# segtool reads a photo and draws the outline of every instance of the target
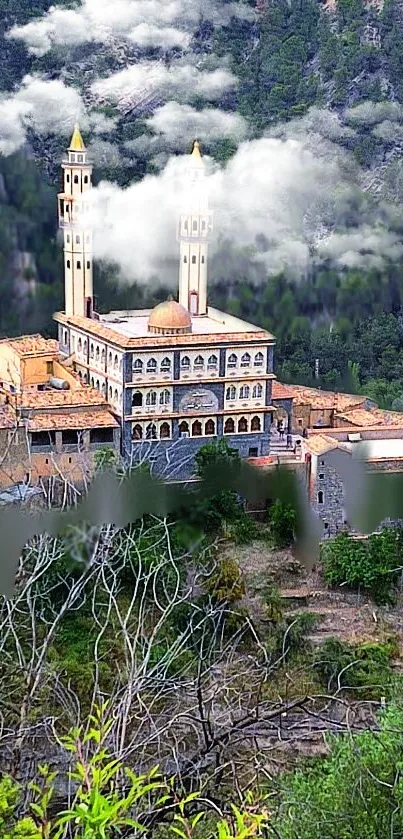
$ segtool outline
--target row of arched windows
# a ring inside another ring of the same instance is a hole
[[[97,363],[102,365],[104,368],[106,356],[106,351],[104,347],[101,350],[99,346],[95,346],[93,342],[90,342],[89,349],[89,357]],[[108,367],[116,372],[121,372],[122,368],[122,359],[116,354],[109,352],[108,357]],[[88,350],[88,343],[87,339],[82,340],[80,336],[78,339],[77,349],[78,353],[86,355]]]
[[[135,359],[133,363],[133,374],[139,375],[143,373],[145,369],[148,374],[156,374],[158,370],[158,364],[156,358],[152,358],[147,361],[146,366],[141,359]],[[163,358],[160,364],[159,371],[164,374],[170,373],[172,368],[172,364],[170,358],[166,357],[167,358]]]
[[[224,420],[224,434],[244,433],[248,433],[249,429],[249,418],[245,417],[241,417],[237,420],[231,417]],[[254,416],[250,423],[250,432],[261,432],[261,420],[258,416]]]
[[[151,391],[146,394],[145,401],[145,405],[148,407],[155,407],[159,402],[159,405],[169,405],[171,401],[171,395],[169,391],[165,389],[159,393],[159,399],[156,391]],[[135,391],[132,396],[132,407],[139,407],[143,406],[144,402],[143,395],[140,391]]]
[[[197,263],[197,259],[196,255],[192,255],[191,260],[191,264],[195,264]],[[204,264],[205,262],[205,256],[203,255],[201,255],[201,264]],[[188,261],[187,256],[187,255],[184,255],[183,261],[186,265]]]
[[[198,229],[198,221],[197,219],[193,219],[192,226],[192,231],[197,233]],[[201,227],[202,231],[206,231],[207,227],[207,222],[203,219],[201,222]],[[184,230],[188,232],[188,222],[186,219],[183,224]]]
[[[72,260],[68,259],[66,261],[66,266],[69,270],[71,267],[71,261]],[[76,266],[79,271],[81,268],[81,260],[77,260],[76,262]],[[89,270],[91,267],[91,263],[88,259],[86,262],[86,268]]]
[[[214,371],[218,369],[218,356],[215,354],[213,354],[208,357],[207,362],[205,360],[201,355],[196,356],[193,362],[193,372],[201,372],[205,370],[205,368],[209,371]],[[190,358],[187,356],[183,356],[181,359],[181,369],[184,371],[190,371],[192,366]]]
[[[156,423],[150,423],[144,427],[145,429],[139,424],[134,425],[132,433],[132,439],[139,441],[143,439],[158,439],[158,431]],[[162,422],[159,427],[159,439],[169,439],[171,436],[171,430],[169,422]]]
[[[179,425],[179,432],[181,436],[193,436],[191,437],[203,436],[203,426],[201,420],[195,420],[191,423],[183,420]],[[216,433],[216,424],[213,419],[209,419],[205,422],[204,429],[204,436],[214,436]]]
[[[247,352],[241,356],[240,361],[240,368],[250,368],[252,361],[251,355]],[[231,353],[228,358],[227,363],[227,367],[230,369],[237,368],[239,361],[238,357],[235,353]],[[264,362],[264,357],[263,353],[259,351],[254,355],[253,362],[253,366],[258,368],[263,366]]]
[[[237,392],[237,387],[233,386],[227,387],[226,392],[226,401],[235,401],[238,395],[240,400],[250,399],[251,395],[253,399],[258,399],[262,398],[263,394],[263,388],[261,384],[257,384],[252,387],[248,385],[242,385]]]
[[[99,379],[92,377],[90,378],[87,373],[80,371],[79,370],[78,374],[81,381],[86,384],[90,383],[90,386],[99,390],[106,398],[106,385],[104,381],[101,386]],[[118,402],[119,398],[119,392],[117,388],[112,389],[112,386],[109,386],[108,395],[110,401]]]

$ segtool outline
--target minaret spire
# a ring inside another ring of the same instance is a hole
[[[204,161],[201,154],[199,141],[195,139],[190,156],[186,174],[186,187],[182,210],[180,214],[178,228],[178,240],[180,244],[179,301],[193,315],[207,315],[207,276],[208,236],[212,229],[212,214],[208,208],[208,200]]]
[[[72,316],[77,315],[92,318],[93,308],[93,270],[92,247],[92,232],[88,225],[87,214],[88,206],[85,202],[85,196],[92,186],[92,167],[87,158],[88,153],[77,122],[76,122],[66,157],[62,163],[64,177],[63,192],[58,195],[59,209],[59,226],[64,232],[65,294],[65,313]]]

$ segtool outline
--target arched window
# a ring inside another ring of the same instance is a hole
[[[235,386],[229,386],[226,391],[226,399],[230,401],[234,401],[236,398],[236,390]]]
[[[317,501],[319,505],[323,505],[324,501],[324,494],[323,490],[320,490],[317,495]]]
[[[264,361],[264,358],[263,353],[259,352],[255,355],[254,360],[254,365],[255,367],[259,367],[263,365]]]
[[[161,424],[160,429],[160,438],[164,439],[169,438],[170,438],[170,427],[169,423],[165,422]]]
[[[181,360],[181,365],[182,369],[186,370],[190,368],[190,360],[188,356],[184,356]]]
[[[81,269],[81,261],[78,260],[77,263],[77,269]]]
[[[64,335],[63,341],[64,339],[64,344],[67,344],[68,342],[68,335],[67,330],[64,330],[63,337]]]
[[[147,372],[150,373],[155,373],[157,370],[157,363],[155,359],[153,358],[147,362]]]
[[[197,220],[193,220],[193,226],[192,224],[193,231],[197,231]]]
[[[87,354],[88,346],[87,340],[84,340],[83,349],[84,354]]]
[[[256,416],[252,418],[251,425],[251,431],[254,432],[259,432],[261,429],[261,422],[259,417],[257,416]]]
[[[82,371],[79,371],[78,374],[81,381],[82,378]]]
[[[91,265],[90,261],[87,260],[86,265],[87,269],[90,269],[90,265]]]
[[[109,386],[109,399],[112,400],[113,390],[112,392],[112,388],[113,387]]]
[[[112,354],[113,353],[109,352],[108,359],[108,364],[110,368],[112,365]]]
[[[82,349],[82,341],[80,337],[78,340],[78,352],[81,353]]]
[[[90,358],[94,359],[94,345],[91,341],[90,348]]]
[[[227,434],[231,434],[235,433],[235,424],[233,418],[229,418],[225,421],[224,426],[224,433]]]
[[[143,432],[142,429],[141,425],[137,424],[133,427],[133,433],[132,435],[133,439],[138,440],[142,439]]]
[[[194,369],[196,370],[200,370],[204,369],[204,360],[202,356],[200,355],[199,355],[195,358],[194,363]]]
[[[117,402],[118,400],[118,392],[116,388],[114,391],[114,401]]]
[[[78,175],[75,175],[74,178],[74,183],[77,184],[79,183],[79,180]]]
[[[196,420],[195,420],[192,425],[192,436],[201,436],[202,434],[202,425],[200,421]]]
[[[106,393],[106,385],[104,382],[102,385],[102,394],[105,395]]]
[[[183,260],[186,265],[187,261],[187,257],[185,254],[184,259],[185,260]]]
[[[96,381],[96,387],[99,391],[100,389],[100,383],[98,379]]]
[[[85,175],[84,178],[84,183],[87,184],[88,182],[88,175]]]
[[[133,393],[132,400],[132,406],[135,407],[142,406],[143,404],[143,396],[141,392],[137,391]]]
[[[103,366],[105,363],[105,349],[103,348],[101,352],[101,362]]]
[[[100,350],[98,346],[96,348],[96,352],[95,354],[97,363],[99,363],[100,354]]]
[[[71,264],[69,258],[66,262],[66,266],[69,270],[71,266]]]
[[[235,354],[231,354],[228,359],[228,368],[235,368],[237,365],[237,357]]]
[[[76,244],[80,244],[80,236],[77,234],[76,233],[75,240]]]
[[[164,358],[161,363],[161,372],[165,373],[170,372],[171,368],[171,362],[169,358]]]
[[[142,373],[143,369],[143,364],[142,360],[136,358],[133,364],[133,369],[134,373],[138,374]]]
[[[241,360],[241,367],[245,368],[250,366],[251,358],[252,357],[248,354],[250,353],[246,353],[242,355]]]
[[[114,369],[117,370],[118,366],[118,357],[115,353],[114,360]]]
[[[170,394],[168,390],[165,390],[160,393],[160,405],[168,405],[170,402]]]
[[[189,425],[186,421],[182,421],[179,425],[179,431],[181,436],[182,436],[189,433]]]
[[[238,432],[241,433],[246,433],[248,429],[248,423],[246,418],[245,417],[241,417],[238,422]]]
[[[249,386],[245,385],[240,388],[240,399],[248,399],[250,396],[250,390]]]
[[[157,395],[155,391],[152,391],[147,393],[146,398],[146,405],[149,406],[155,406],[157,401]]]
[[[90,384],[91,382],[91,387],[94,387],[94,379],[95,378],[91,377],[91,381]]]
[[[192,264],[196,264],[196,257],[194,254],[192,257]]]
[[[205,434],[208,435],[214,435],[215,433],[215,425],[214,420],[210,419],[206,421],[205,428]]]
[[[262,397],[263,389],[261,385],[259,384],[258,384],[253,387],[253,398],[255,399],[259,399]]]
[[[150,423],[146,428],[146,438],[149,439],[157,439],[157,429],[155,424],[154,423]]]
[[[83,374],[83,380],[86,384],[88,381],[88,375],[85,371]]]
[[[205,260],[205,258],[203,254],[201,257],[201,263],[204,264]]]
[[[216,355],[211,355],[208,359],[207,369],[209,370],[213,370],[217,369],[218,361],[218,359]]]

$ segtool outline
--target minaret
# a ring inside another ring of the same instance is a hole
[[[192,315],[207,315],[207,277],[208,255],[208,236],[212,229],[212,214],[208,208],[208,198],[204,164],[202,158],[198,141],[195,140],[186,175],[186,193],[178,223],[178,240],[180,244],[179,301]]]
[[[58,195],[59,213],[59,226],[64,232],[65,308],[66,315],[93,317],[93,270],[92,247],[92,232],[88,225],[86,214],[90,207],[85,202],[86,193],[92,188],[92,165],[88,162],[86,149],[78,126],[76,123],[67,154],[62,163],[64,180],[63,187],[64,191]]]

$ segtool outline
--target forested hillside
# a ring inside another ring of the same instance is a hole
[[[209,100],[192,97],[192,107],[201,110],[206,103],[229,115],[239,114],[246,122],[246,137],[309,135],[309,144],[331,143],[330,154],[349,155],[358,167],[361,193],[337,216],[338,230],[344,236],[371,207],[377,206],[378,223],[399,238],[403,230],[399,209],[403,194],[403,54],[401,48],[402,5],[399,0],[382,2],[298,0],[244,2],[246,13],[217,22],[210,8],[202,8],[191,35],[189,51],[195,63],[205,62],[213,68],[224,66],[236,76],[238,85]],[[286,269],[257,278],[249,265],[247,251],[232,258],[233,243],[219,242],[211,264],[210,301],[273,330],[278,340],[277,361],[282,377],[312,383],[315,359],[319,357],[322,386],[350,385],[356,389],[362,386],[387,407],[403,392],[403,382],[400,375],[403,344],[401,324],[402,290],[401,253],[392,247],[380,258],[343,265],[312,255],[308,270],[297,276]],[[26,75],[63,80],[81,93],[89,111],[116,122],[106,142],[89,127],[86,136],[95,153],[95,182],[105,177],[124,186],[158,170],[157,159],[162,150],[161,142],[148,118],[165,99],[157,96],[123,97],[113,104],[92,96],[91,83],[132,63],[159,60],[169,68],[180,56],[180,49],[116,43],[79,43],[34,54],[21,39],[8,37],[9,28],[37,20],[50,4],[39,0],[33,3],[1,1],[1,51],[0,84],[4,92],[15,93]],[[0,305],[0,329],[3,335],[35,329],[49,331],[51,311],[62,303],[61,256],[56,236],[56,194],[59,184],[59,164],[68,134],[39,134],[28,124],[26,145],[0,159],[0,251],[2,300],[9,291],[15,295],[15,305]],[[100,308],[148,304],[164,295],[162,276],[159,289],[151,294],[141,283],[119,283],[117,266],[99,266],[95,283]],[[202,147],[221,165],[233,156],[240,141],[230,126],[222,137],[207,133]],[[183,146],[171,142],[168,152],[183,151]],[[259,250],[260,242],[250,241],[251,250]],[[31,280],[36,279],[33,300]],[[392,218],[391,204],[398,208]]]

